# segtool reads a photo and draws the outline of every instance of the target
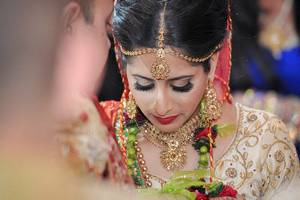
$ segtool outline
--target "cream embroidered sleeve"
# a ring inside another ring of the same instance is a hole
[[[260,151],[261,159],[261,165],[260,172],[262,177],[261,178],[260,188],[263,199],[290,199],[288,200],[296,199],[300,199],[299,192],[295,190],[295,193],[287,192],[297,186],[296,182],[299,182],[299,162],[297,154],[295,148],[293,144],[290,140],[288,136],[288,130],[283,122],[276,117],[275,116],[271,116],[265,128],[265,132],[262,136],[260,141],[261,143],[261,153]],[[295,198],[292,196],[296,195]]]

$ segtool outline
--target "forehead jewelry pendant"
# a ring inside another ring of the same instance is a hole
[[[152,64],[151,69],[151,73],[154,79],[155,78],[157,80],[166,80],[168,77],[170,72],[170,68],[166,60],[166,53],[164,47],[164,43],[165,27],[164,16],[165,18],[166,2],[164,8],[162,15],[161,13],[160,27],[159,30],[158,45],[158,49],[156,49],[156,61]]]
[[[154,79],[155,78],[157,80],[166,80],[168,78],[170,71],[170,69],[166,61],[165,54],[165,50],[162,48],[161,48],[157,50],[156,55],[156,60],[153,64],[151,68],[151,73]]]

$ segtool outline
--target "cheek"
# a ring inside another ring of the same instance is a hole
[[[137,106],[139,107],[144,114],[147,114],[148,112],[152,107],[152,97],[151,95],[147,95],[142,92],[133,91],[133,94],[136,101]]]
[[[181,111],[186,114],[184,115],[190,115],[195,112],[195,111],[198,107],[204,93],[205,89],[202,85],[199,84],[198,86],[195,85],[193,89],[190,92],[186,93],[173,93],[173,99],[175,100],[177,109],[178,108],[183,110]]]
[[[149,103],[147,102],[150,102],[151,96],[147,95],[148,92],[137,91],[134,86],[135,82],[132,76],[127,71],[127,75],[128,79],[129,87],[130,90],[132,95],[133,95],[137,105],[143,112],[147,109],[145,108],[149,108]],[[129,68],[125,69],[128,70],[128,69]]]
[[[138,91],[134,89],[133,85],[130,84],[130,90],[132,94],[133,95],[137,105],[144,114],[147,115],[148,111],[153,107],[153,102],[155,101],[153,92],[149,91]]]

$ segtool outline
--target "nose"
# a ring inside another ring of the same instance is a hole
[[[156,115],[161,116],[165,116],[169,114],[172,109],[172,99],[169,95],[168,92],[162,89],[158,89],[157,92],[155,101],[154,110]]]

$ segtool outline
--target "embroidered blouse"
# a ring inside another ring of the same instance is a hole
[[[293,144],[288,136],[288,131],[284,123],[274,115],[260,110],[256,110],[239,104],[237,104],[238,116],[238,126],[233,140],[227,150],[223,155],[216,163],[215,169],[216,177],[220,179],[224,182],[231,185],[238,190],[238,193],[244,196],[246,200],[259,199],[274,199],[281,194],[285,194],[288,188],[297,187],[296,183],[300,183],[299,168],[299,161]],[[119,103],[112,101],[95,104],[101,115],[106,114],[105,118],[115,121],[117,110]],[[81,159],[90,160],[97,160],[93,151],[93,147],[86,145],[86,155],[81,154]],[[152,177],[153,186],[159,187],[161,185],[158,177]],[[92,123],[102,123],[98,120],[85,123],[85,126],[93,126]],[[77,132],[83,130],[98,131],[96,130],[77,128]],[[79,153],[82,152],[80,145],[76,145]],[[114,154],[119,153],[118,151],[114,150]],[[98,147],[98,152],[102,148]],[[103,149],[107,148],[104,144]],[[76,135],[80,135],[78,132]]]

